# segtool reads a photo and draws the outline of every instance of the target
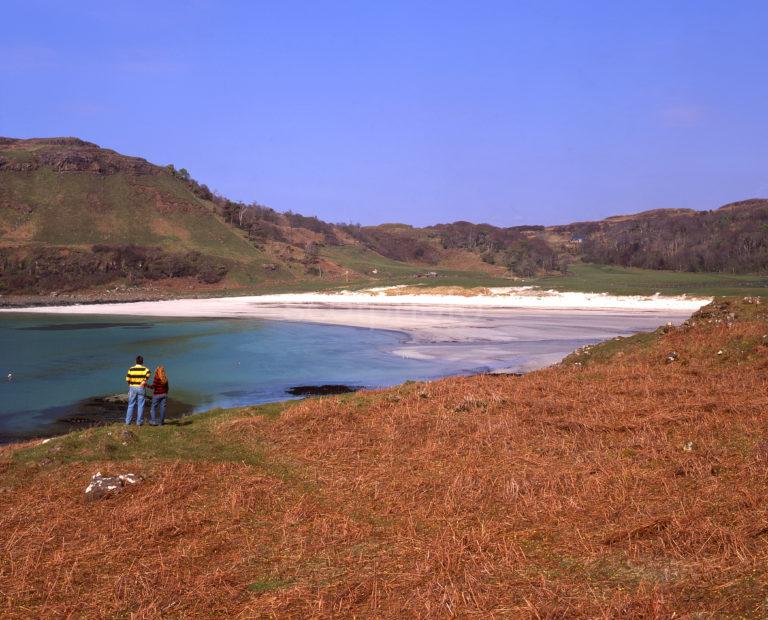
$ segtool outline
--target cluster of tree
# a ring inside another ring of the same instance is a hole
[[[293,228],[303,228],[323,235],[324,243],[328,245],[342,245],[336,233],[336,226],[321,220],[315,216],[306,216],[290,211],[288,211],[282,214],[287,221],[289,226]]]
[[[768,270],[768,201],[755,200],[728,206],[715,211],[704,212],[682,211],[656,211],[625,218],[617,218],[558,227],[559,231],[568,233],[578,242],[570,247],[587,262],[679,271],[698,271],[759,272]],[[378,254],[397,261],[435,264],[439,259],[438,248],[467,250],[478,254],[488,263],[503,265],[516,275],[531,276],[544,272],[567,271],[567,262],[561,248],[555,248],[544,238],[544,226],[499,227],[462,221],[432,226],[424,229],[365,227],[358,225],[334,225],[314,217],[292,212],[281,213],[257,203],[247,204],[226,199],[211,192],[208,187],[195,181],[184,168],[177,170],[171,165],[166,168],[201,198],[212,201],[227,222],[245,231],[254,243],[261,244],[271,241],[285,242],[287,228],[303,229],[322,235],[321,245],[342,245],[342,231]],[[307,271],[315,271],[319,260],[319,245],[314,243],[304,248]]]
[[[369,227],[362,227],[358,224],[339,225],[345,232],[371,250],[390,259],[405,262],[416,262],[428,264],[434,264],[440,259],[434,246],[428,241],[407,232],[398,232]]]
[[[320,262],[320,245],[315,242],[310,242],[305,245],[305,249],[304,258],[300,261],[305,267],[305,273],[316,276],[322,276],[322,270]]]
[[[496,227],[488,224],[475,224],[463,221],[448,224],[435,225],[427,229],[431,236],[438,238],[443,248],[459,248],[478,253],[485,262],[492,264],[502,264],[517,276],[529,277],[542,272],[565,271],[568,264],[562,260],[560,254],[545,241],[536,235],[544,230],[544,226],[524,226],[505,228]]]
[[[195,252],[177,253],[167,252],[159,248],[128,245],[95,245],[91,251],[62,248],[0,248],[0,290],[18,293],[35,293],[73,290],[91,287],[122,279],[137,283],[143,280],[153,280],[182,277],[195,277],[202,283],[217,283],[228,273],[228,265],[220,259]]]
[[[429,227],[426,230],[431,237],[439,239],[443,248],[459,248],[482,253],[494,253],[530,236],[529,232],[534,230],[543,229],[543,227],[522,227],[502,228],[486,224],[474,224],[463,220],[448,224],[440,224]]]
[[[328,245],[341,245],[335,226],[314,216],[305,216],[291,211],[280,213],[268,207],[255,203],[246,203],[230,200],[211,191],[207,186],[196,181],[185,168],[176,169],[172,164],[166,166],[166,170],[185,183],[194,194],[201,198],[212,202],[225,220],[232,225],[245,231],[251,240],[258,244],[262,244],[268,241],[287,241],[281,228],[303,228],[323,235],[324,243]]]
[[[177,178],[185,182],[192,192],[203,200],[213,200],[214,196],[213,192],[209,189],[207,185],[199,183],[199,182],[192,178],[190,174],[186,168],[181,168],[177,170],[173,164],[169,164],[165,169]]]
[[[523,277],[531,277],[545,272],[550,273],[554,272],[567,273],[568,262],[545,241],[537,237],[525,237],[509,244],[501,252],[501,261],[513,274]]]
[[[100,258],[100,268],[114,271],[129,277],[153,280],[193,276],[203,283],[217,283],[228,273],[228,267],[224,260],[194,251],[182,253],[168,252],[156,247],[147,247],[131,245],[113,245],[99,244],[92,247],[93,254]]]
[[[223,218],[232,225],[246,232],[249,238],[255,243],[260,245],[268,241],[277,241],[284,242],[286,239],[281,227],[285,225],[285,220],[283,216],[272,209],[256,203],[248,204],[232,201],[215,195],[213,201]]]
[[[754,200],[727,206],[714,211],[687,213],[671,213],[657,212],[645,216],[616,221],[607,221],[574,227],[575,234],[583,235],[582,248],[583,259],[589,262],[655,269],[697,272],[723,272],[742,273],[765,272],[768,268],[768,200]]]
[[[192,179],[187,170],[168,166],[169,171],[187,184],[196,195],[213,202],[224,219],[232,225],[245,231],[254,243],[262,244],[268,241],[287,242],[285,230],[289,228],[303,229],[322,235],[322,242],[302,245],[305,252],[304,262],[308,274],[318,271],[320,245],[341,245],[345,233],[371,250],[385,257],[402,262],[433,264],[439,261],[439,249],[462,249],[477,253],[487,262],[502,264],[518,275],[528,276],[544,271],[563,269],[557,253],[544,241],[534,236],[545,228],[540,226],[500,228],[486,224],[474,224],[464,221],[433,226],[422,231],[406,227],[391,228],[373,227],[362,227],[358,224],[331,224],[313,216],[307,216],[290,211],[282,213],[256,203],[248,204],[229,200],[213,193],[205,186]]]

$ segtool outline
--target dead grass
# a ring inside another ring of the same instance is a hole
[[[767,350],[763,342],[768,326],[762,319],[732,323],[705,323],[671,332],[600,364],[556,367],[521,377],[480,376],[406,385],[390,390],[303,401],[271,420],[247,410],[208,425],[211,441],[257,446],[271,465],[174,461],[156,457],[134,462],[21,466],[1,452],[0,493],[0,598],[3,617],[239,617],[686,618],[765,617],[768,613],[768,434],[765,427]],[[148,483],[115,499],[86,505],[82,491],[94,470],[142,472]],[[293,477],[275,477],[275,463],[290,466]],[[678,361],[664,362],[673,349]]]

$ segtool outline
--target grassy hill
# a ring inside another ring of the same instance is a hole
[[[728,205],[715,211],[659,210],[561,226],[520,226],[505,228],[462,221],[419,228],[397,223],[375,226],[339,225],[291,212],[282,213],[261,205],[235,202],[214,194],[182,169],[156,165],[74,138],[0,139],[0,295],[28,294],[75,293],[84,299],[146,298],[207,293],[226,294],[408,284],[451,286],[502,286],[521,282],[568,290],[651,293],[662,292],[705,294],[764,294],[768,259],[768,200],[754,200]]]
[[[343,228],[293,213],[281,214],[260,206],[235,203],[213,194],[182,170],[154,165],[140,158],[129,157],[75,138],[28,139],[0,138],[0,293],[43,293],[74,290],[92,292],[119,286],[139,291],[167,289],[175,295],[190,290],[259,290],[326,287],[344,283],[361,284],[413,277],[436,268],[467,277],[473,274],[503,277],[506,270],[486,265],[470,252],[430,250],[428,258],[405,254],[399,259],[383,255],[350,235]]]
[[[195,250],[237,260],[252,260],[256,254],[251,244],[218,217],[210,205],[196,196],[168,171],[145,162],[142,166],[131,166],[132,159],[80,142],[48,144],[44,141],[21,141],[4,145],[0,141],[0,155],[16,165],[0,163],[0,228],[4,243],[30,243],[63,246],[86,246],[96,244],[131,244],[139,246],[158,246],[169,251]],[[91,167],[101,165],[106,155],[114,166],[93,171]],[[48,157],[76,160],[70,167]],[[22,162],[30,169],[18,169]]]
[[[409,384],[387,390],[206,413],[159,428],[143,428],[134,440],[122,440],[119,426],[95,428],[51,440],[7,447],[0,452],[0,547],[4,560],[0,576],[0,607],[3,617],[410,617],[663,618],[766,617],[768,555],[765,474],[768,469],[768,439],[764,427],[768,316],[762,304],[721,300],[701,310],[684,326],[605,343],[572,356],[564,364],[523,376],[479,376]],[[146,482],[114,498],[87,504],[82,492],[95,471],[108,473],[137,472]]]
[[[166,277],[201,276],[201,265],[216,266],[221,277],[197,278],[199,284],[219,282],[225,275],[255,269],[264,259],[241,232],[226,224],[209,201],[202,200],[170,171],[137,158],[127,157],[77,139],[42,139],[22,140],[0,139],[0,256],[4,269],[0,282],[6,289],[43,292],[53,289],[81,288],[145,276],[158,281]]]

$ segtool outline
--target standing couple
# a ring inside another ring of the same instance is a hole
[[[145,398],[145,387],[149,387],[153,391],[149,425],[164,425],[168,391],[168,380],[163,366],[157,366],[152,384],[146,386],[151,374],[149,369],[143,365],[144,359],[140,354],[136,359],[136,364],[129,369],[126,376],[126,381],[129,386],[129,396],[125,424],[129,426],[133,418],[133,410],[137,408],[136,425],[141,426],[143,422],[143,413]],[[155,415],[159,406],[159,422]]]

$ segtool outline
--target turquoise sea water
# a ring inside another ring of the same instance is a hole
[[[425,379],[469,370],[452,361],[404,359],[391,353],[406,336],[395,332],[323,325],[241,319],[155,319],[127,317],[98,317],[46,316],[29,314],[0,316],[0,438],[44,432],[45,425],[63,414],[61,409],[90,397],[118,393],[125,390],[125,372],[139,353],[150,368],[165,364],[171,385],[171,396],[203,410],[216,406],[228,407],[285,399],[287,387],[333,383],[371,387],[391,385],[410,379]],[[13,373],[13,381],[7,381],[8,372]]]

